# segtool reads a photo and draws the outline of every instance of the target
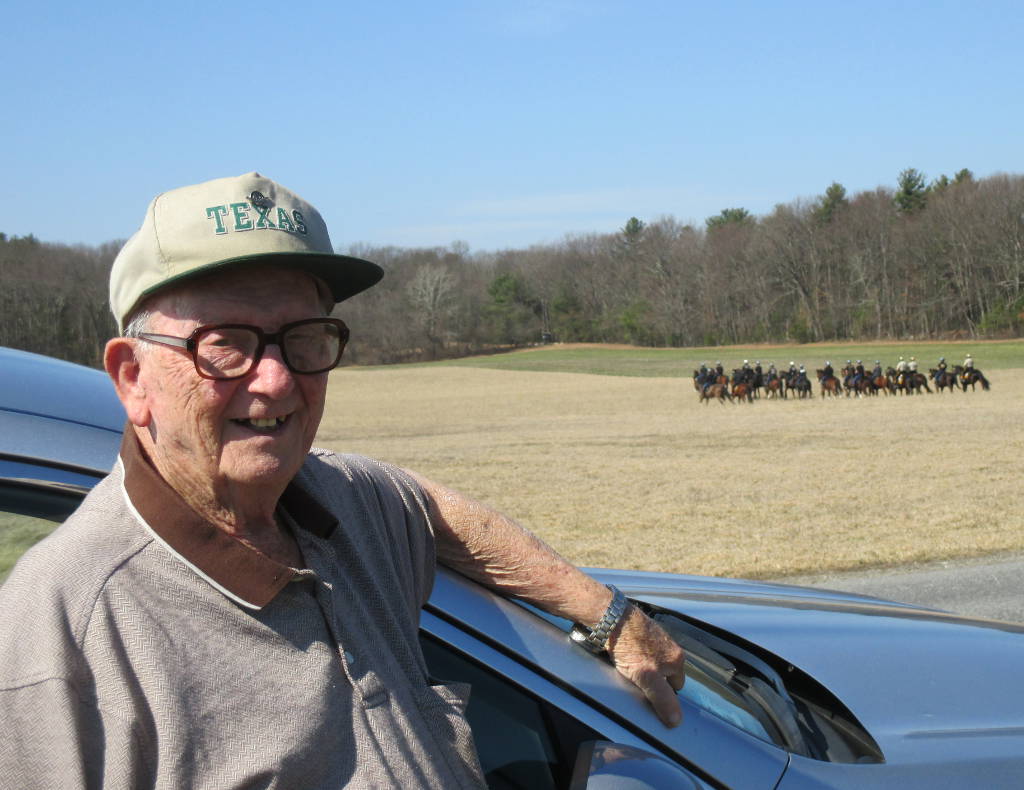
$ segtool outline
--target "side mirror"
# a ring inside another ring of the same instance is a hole
[[[587,741],[580,745],[569,790],[661,790],[665,788],[698,790],[698,785],[692,775],[681,766],[657,754],[632,746],[605,741]]]

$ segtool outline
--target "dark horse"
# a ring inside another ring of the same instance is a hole
[[[782,377],[786,386],[784,397],[786,397],[789,390],[795,390],[798,398],[803,398],[812,397],[812,389],[811,384],[807,376],[798,372],[791,373],[784,373]]]
[[[951,392],[959,387],[959,381],[957,375],[946,370],[941,370],[930,368],[929,372],[936,385],[936,392],[942,392],[946,387]]]
[[[933,392],[928,383],[928,377],[921,373],[915,371],[915,372],[907,372],[908,387],[913,390],[917,395],[921,394],[921,389],[922,387],[930,393]]]
[[[960,365],[954,366],[954,375],[957,377],[964,392],[966,392],[968,384],[973,392],[977,383],[981,383],[984,391],[990,390],[990,383],[979,370],[967,369]]]
[[[891,390],[894,394],[898,391],[901,395],[910,393],[909,380],[909,372],[900,373],[890,366],[886,371],[887,376],[891,384]]]

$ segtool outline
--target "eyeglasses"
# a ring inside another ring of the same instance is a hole
[[[191,354],[198,375],[206,379],[227,380],[244,377],[260,362],[268,343],[280,347],[282,360],[290,371],[297,374],[314,374],[326,372],[339,364],[350,333],[343,321],[332,318],[312,318],[289,323],[280,327],[277,332],[269,333],[256,326],[241,324],[220,324],[199,326],[187,338],[151,333],[139,333],[137,337],[146,341],[185,349]]]

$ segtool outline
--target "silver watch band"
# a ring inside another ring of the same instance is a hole
[[[612,599],[603,616],[592,629],[578,623],[574,624],[570,632],[570,639],[594,654],[606,652],[608,639],[626,612],[628,605],[628,601],[621,591],[613,585],[605,585],[612,593]]]

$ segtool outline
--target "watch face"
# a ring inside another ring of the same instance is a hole
[[[595,644],[591,639],[593,632],[588,634],[580,625],[574,625],[570,632],[570,639],[577,644],[596,655],[604,653],[605,649],[603,645]]]

